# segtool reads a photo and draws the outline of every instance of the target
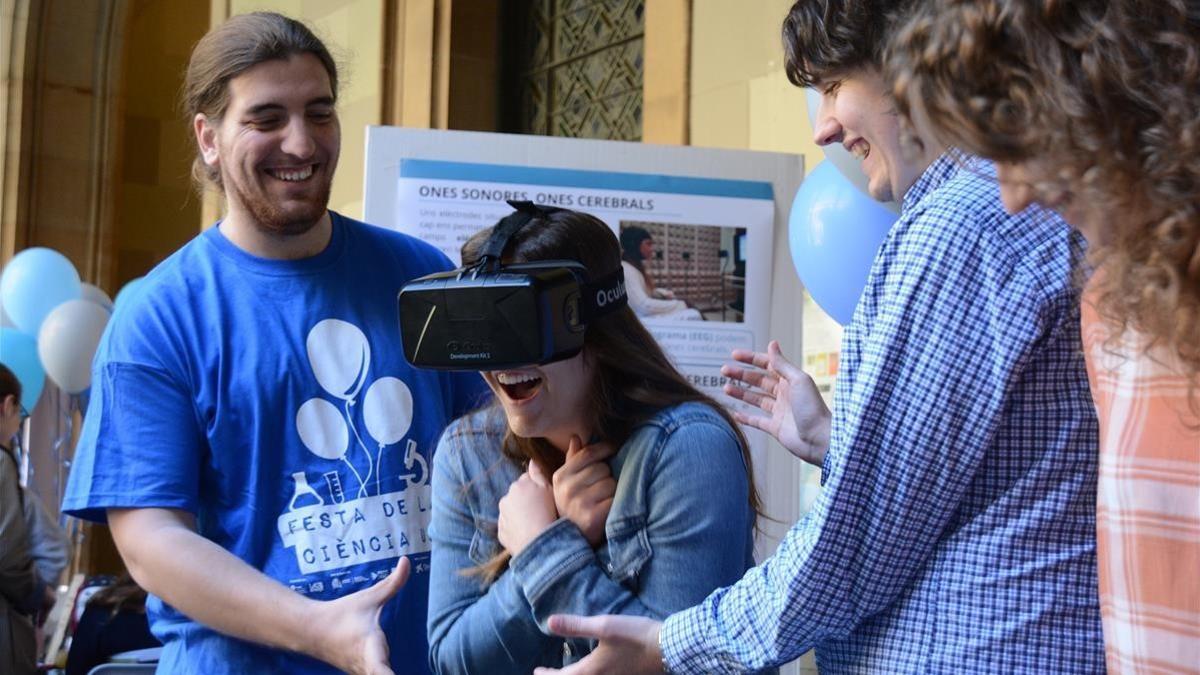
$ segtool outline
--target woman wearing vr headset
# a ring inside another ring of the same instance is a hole
[[[702,600],[711,590],[736,581],[753,563],[753,532],[759,506],[746,439],[728,413],[684,379],[627,305],[587,323],[582,352],[554,363],[481,373],[496,395],[492,405],[455,421],[442,436],[434,461],[429,633],[432,667],[439,673],[528,672],[539,666],[557,667],[581,658],[591,649],[587,640],[567,640],[546,634],[546,621],[552,613],[616,613],[661,617]],[[567,210],[533,207],[537,214],[510,239],[502,254],[505,263],[563,260],[582,263],[593,280],[615,274],[621,265],[621,250],[610,228],[592,216]],[[475,265],[494,228],[488,228],[463,245],[463,263]]]

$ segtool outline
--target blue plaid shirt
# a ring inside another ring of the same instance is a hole
[[[1082,241],[1058,219],[1034,208],[1012,217],[1002,210],[992,166],[975,159],[946,154],[933,163],[906,194],[901,216],[880,248],[858,307],[845,333],[823,489],[810,512],[790,530],[774,555],[730,587],[715,591],[700,605],[668,617],[659,636],[666,663],[673,672],[701,673],[755,670],[788,662],[815,646],[821,673],[1100,673],[1104,668],[1095,553],[1095,514],[1098,430],[1081,351],[1078,300],[1071,273],[1081,263]]]

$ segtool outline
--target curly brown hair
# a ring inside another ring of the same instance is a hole
[[[898,110],[928,133],[930,129],[944,142],[998,161],[1023,164],[1033,172],[1037,183],[1070,187],[1076,201],[1093,213],[1114,214],[1091,246],[1092,262],[1104,272],[1094,280],[1099,311],[1117,341],[1130,328],[1146,336],[1146,349],[1163,346],[1177,354],[1193,383],[1200,377],[1200,164],[1200,6],[1186,0],[930,0],[894,36],[884,57],[885,74],[892,80]]]

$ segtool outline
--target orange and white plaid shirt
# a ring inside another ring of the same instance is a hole
[[[1112,673],[1200,673],[1200,428],[1200,418],[1190,412],[1188,380],[1177,357],[1163,348],[1143,353],[1136,335],[1129,335],[1115,345],[1105,342],[1109,334],[1092,303],[1085,300],[1082,313],[1083,343],[1100,425],[1100,452],[1097,519],[1099,579],[1108,671]]]

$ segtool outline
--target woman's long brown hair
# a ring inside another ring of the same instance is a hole
[[[752,459],[745,436],[731,415],[719,404],[695,388],[672,364],[657,342],[628,306],[592,322],[586,328],[583,354],[592,367],[594,375],[587,407],[591,416],[586,425],[602,439],[616,447],[622,446],[637,428],[661,410],[687,402],[698,402],[709,406],[726,421],[739,443],[749,479],[749,503],[756,514],[761,513],[761,502],[753,480]],[[620,269],[621,252],[617,239],[606,225],[589,214],[558,209],[532,220],[509,241],[504,253],[506,262],[527,262],[543,260],[573,260],[582,263],[595,279]],[[542,438],[520,438],[508,428],[501,449],[502,458],[524,469],[530,461],[536,462],[546,475],[551,475],[565,460],[564,454]],[[464,572],[480,576],[486,586],[506,569],[510,556],[505,550],[485,563]],[[477,263],[480,253],[492,231],[492,227],[475,234],[462,248],[463,265]],[[491,405],[502,418],[498,401]]]

